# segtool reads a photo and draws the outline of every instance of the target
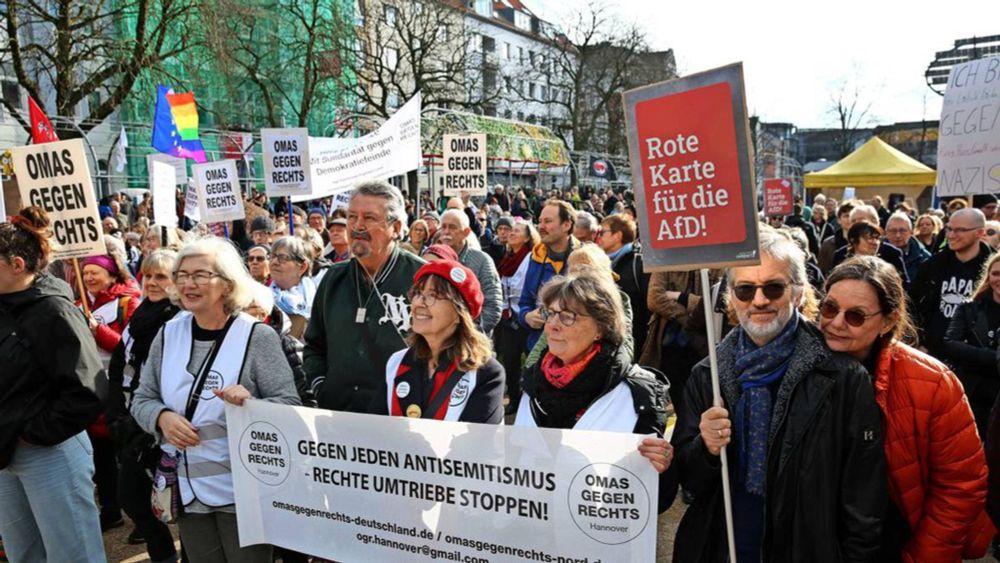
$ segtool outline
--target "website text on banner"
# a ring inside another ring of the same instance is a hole
[[[756,210],[749,133],[744,97],[742,64],[735,64],[671,81],[656,84],[625,92],[624,99],[630,158],[640,224],[644,226],[644,261],[647,271],[758,263]]]
[[[1000,94],[1000,55],[952,66],[943,101],[938,140],[938,159],[937,196],[951,196],[991,193],[1000,193]]]
[[[657,479],[651,464],[636,451],[641,436],[629,434],[522,428],[343,413],[249,401],[242,407],[226,406],[241,545],[268,543],[339,561],[428,561],[432,560],[642,562],[655,560]]]
[[[98,211],[98,204],[92,182],[84,145],[81,139],[69,140],[12,148],[12,157],[23,206],[39,206],[46,211],[52,222],[52,231],[57,244],[53,254],[54,259],[79,258],[106,253]]]
[[[764,192],[764,212],[767,217],[784,217],[792,214],[793,210],[793,205],[792,184],[788,179],[766,179],[763,184]]]
[[[375,131],[360,138],[335,138],[309,137],[310,174],[312,185],[312,195],[293,195],[293,201],[298,202],[326,197],[340,191],[351,189],[361,181],[371,179],[384,179],[418,169],[422,163],[422,153],[420,143],[420,123],[421,97],[419,91]]]
[[[475,196],[487,195],[487,141],[486,134],[471,134],[465,135],[445,134],[442,141],[443,147],[442,159],[444,164],[442,178],[444,194],[450,196],[465,193]]]

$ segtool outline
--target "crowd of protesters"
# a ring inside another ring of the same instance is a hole
[[[220,228],[183,219],[179,227],[155,224],[148,194],[138,201],[119,193],[100,202],[106,253],[81,259],[79,272],[64,261],[50,262],[49,220],[39,208],[27,207],[0,225],[0,514],[0,537],[10,561],[102,561],[102,532],[124,525],[123,511],[134,525],[127,542],[146,545],[151,561],[310,561],[310,556],[264,545],[240,547],[224,406],[254,399],[338,411],[491,424],[643,434],[638,450],[660,475],[658,509],[665,512],[678,496],[687,504],[674,543],[674,561],[725,561],[727,553],[720,452],[728,451],[737,561],[956,561],[983,556],[995,540],[1000,513],[1000,364],[1000,227],[994,195],[957,199],[920,214],[912,200],[887,207],[880,197],[841,201],[816,193],[786,217],[760,217],[760,266],[711,270],[706,288],[698,271],[645,272],[638,215],[628,190],[536,190],[494,186],[485,197],[423,198],[419,206],[387,182],[371,181],[356,185],[346,206],[334,209],[329,198],[302,207],[258,194],[245,201],[246,219]],[[180,551],[149,494],[159,475],[176,466]],[[715,402],[707,353],[715,340],[722,404]],[[448,400],[460,388],[466,401]]]

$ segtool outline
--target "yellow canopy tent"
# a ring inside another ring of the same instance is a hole
[[[916,200],[926,187],[935,185],[937,172],[894,148],[877,137],[872,137],[864,145],[833,165],[819,172],[805,174],[804,180],[806,189],[821,189],[827,195],[841,199],[844,187],[854,187],[858,196],[869,197],[877,195],[887,196],[891,193],[902,193]]]

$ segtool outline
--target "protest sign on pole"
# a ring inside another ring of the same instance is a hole
[[[445,195],[458,195],[462,193],[468,193],[474,196],[487,195],[487,143],[486,134],[444,134],[443,139],[443,183]]]
[[[330,212],[331,213],[335,210],[348,207],[351,195],[354,191],[342,191],[344,192],[339,192],[333,196]]]
[[[420,142],[420,121],[421,97],[419,91],[375,131],[360,138],[309,138],[309,151],[311,171],[312,194],[293,196],[293,201],[298,202],[325,197],[340,191],[352,189],[361,181],[373,179],[384,179],[418,169],[422,163],[422,152]]]
[[[1000,102],[1000,55],[959,64],[952,67],[944,96],[938,133],[937,176],[937,195],[942,197],[994,193],[1000,193]]]
[[[304,128],[263,128],[261,132],[262,147],[264,163],[265,190],[269,197],[293,196],[306,196],[311,195],[309,143],[308,129]]]
[[[183,164],[185,160],[160,153],[147,154],[147,164],[149,176],[149,182],[153,206],[153,222],[161,226],[177,227],[178,221],[176,209],[176,189],[178,182],[176,160]]]
[[[45,210],[52,222],[51,229],[56,243],[53,254],[54,259],[78,258],[107,253],[98,212],[98,203],[93,187],[84,145],[81,139],[69,140],[12,148],[12,156],[22,202],[26,206],[38,206]]]
[[[644,266],[647,271],[696,268],[758,263],[758,243],[752,155],[746,109],[742,65],[740,63],[628,91],[623,96],[635,198],[642,233]]]
[[[655,560],[658,478],[649,461],[636,451],[642,436],[626,433],[574,431],[463,423],[325,411],[249,400],[242,407],[226,406],[228,434],[241,545],[271,544],[336,561],[428,561],[432,559],[508,561],[536,560],[642,562]]]
[[[856,198],[856,188],[852,186],[846,186],[842,195],[842,201],[845,201]]]
[[[199,209],[202,221],[212,223],[245,219],[245,209],[242,201],[235,160],[224,160],[193,165],[192,169],[198,190]]]
[[[788,179],[769,179],[764,181],[764,212],[766,217],[784,217],[792,214],[793,210],[792,184]]]
[[[201,218],[198,191],[197,187],[193,184],[193,179],[191,179],[186,183],[185,194],[184,216],[194,222],[200,222]]]

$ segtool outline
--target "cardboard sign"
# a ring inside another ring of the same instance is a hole
[[[12,148],[12,156],[23,206],[40,206],[46,211],[52,223],[51,227],[56,244],[53,253],[55,259],[77,258],[107,254],[107,249],[103,240],[103,232],[98,213],[98,202],[93,187],[83,141],[79,139],[69,140]]]
[[[311,176],[308,129],[304,128],[266,128],[261,130],[262,147],[264,163],[265,191],[269,197],[293,196],[307,196],[311,194]]]
[[[953,66],[950,72],[948,85],[944,95],[939,129],[937,167],[937,195],[942,197],[991,193],[1000,193],[1000,101],[1000,55]]]
[[[351,195],[354,190],[350,191],[340,192],[334,195],[331,204],[330,212],[343,208],[347,208],[349,204]]]
[[[360,182],[373,179],[384,179],[418,169],[422,164],[422,152],[420,142],[420,121],[421,95],[417,93],[374,132],[359,138],[309,138],[309,151],[311,171],[312,194],[293,196],[293,203],[326,197],[338,192],[352,189]]]
[[[227,160],[218,161],[193,165],[194,179],[198,189],[199,208],[202,222],[214,223],[245,219],[245,210],[240,192],[235,160]]]
[[[643,243],[645,270],[671,270],[758,264],[759,259],[753,167],[741,63],[629,91],[623,94],[631,165]]]
[[[845,187],[842,196],[842,201],[845,201],[856,198],[856,188],[849,186]]]
[[[467,192],[474,196],[487,195],[487,155],[486,134],[469,134],[465,135],[445,134],[443,138],[443,186],[445,195],[457,195]]]
[[[184,216],[195,222],[200,222],[201,218],[198,194],[198,189],[190,178],[186,185],[185,194]]]
[[[249,400],[241,407],[225,406],[240,545],[273,544],[335,561],[575,561],[635,563],[655,561],[658,477],[648,460],[636,451],[642,436],[626,433],[563,430],[454,422],[336,412]]]
[[[793,208],[792,183],[786,179],[769,179],[764,181],[764,212],[767,217],[787,216],[792,214]]]
[[[178,220],[176,209],[176,187],[178,182],[176,161],[185,160],[160,153],[147,154],[147,163],[153,208],[153,223],[162,226],[177,226]]]

